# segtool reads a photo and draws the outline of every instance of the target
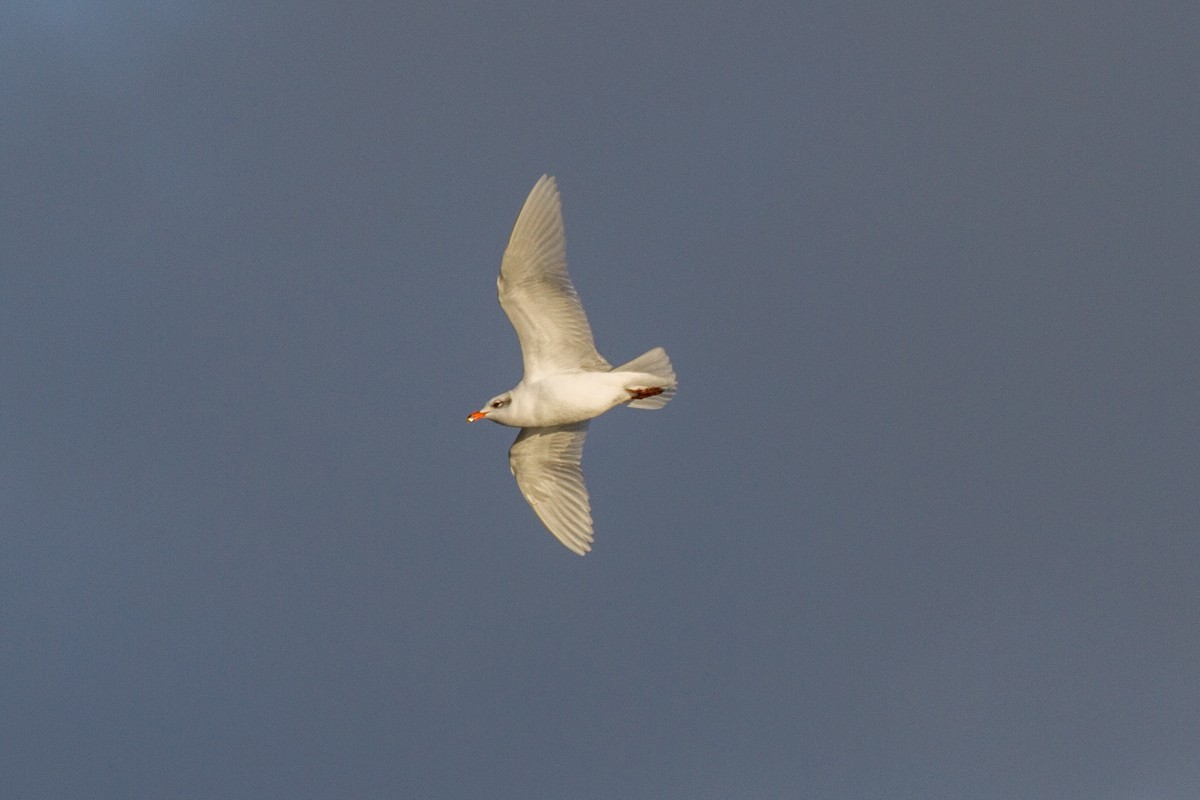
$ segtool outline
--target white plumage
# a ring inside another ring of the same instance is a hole
[[[516,221],[502,261],[497,283],[499,302],[519,336],[525,375],[515,388],[493,398],[484,407],[468,416],[469,423],[483,418],[522,429],[509,452],[510,467],[522,493],[547,528],[568,548],[581,556],[590,550],[594,538],[590,504],[580,465],[588,421],[618,404],[647,409],[662,408],[674,394],[677,378],[663,348],[656,348],[615,369],[596,350],[588,320],[567,272],[560,197],[553,177],[543,175],[532,189]]]

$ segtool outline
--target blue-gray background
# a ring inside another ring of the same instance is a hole
[[[970,798],[1190,799],[1200,796],[1200,87],[1195,3],[808,3],[429,3],[430,10],[355,4],[177,2],[5,3],[0,58],[2,191],[0,298],[0,779],[9,798]],[[603,353],[616,363],[663,344],[681,375],[680,395],[661,413],[616,410],[594,424],[585,460],[598,528],[594,554],[574,557],[537,524],[506,470],[507,428],[464,424],[464,415],[520,378],[519,350],[493,295],[500,254],[524,195],[543,171],[557,175],[564,195],[570,264]]]

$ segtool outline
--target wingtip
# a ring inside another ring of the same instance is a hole
[[[594,540],[591,535],[590,531],[555,529],[559,526],[549,527],[554,523],[543,518],[543,524],[546,524],[547,528],[562,545],[572,552],[581,557],[590,552]]]

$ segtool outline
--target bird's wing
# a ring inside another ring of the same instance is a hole
[[[591,549],[593,530],[589,499],[580,465],[588,423],[584,422],[561,426],[528,428],[521,430],[509,452],[510,468],[524,497],[551,533],[569,549],[581,556]]]
[[[579,369],[600,371],[610,369],[610,365],[596,350],[591,330],[581,303],[567,273],[564,230],[559,194],[553,177],[543,175],[531,191],[517,219],[504,254],[497,283],[499,302],[517,333],[523,355],[525,380],[533,381],[544,375]]]

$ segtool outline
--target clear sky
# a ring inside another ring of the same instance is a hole
[[[6,2],[0,9],[0,780],[11,798],[696,798],[1194,800],[1200,793],[1200,13],[1197,3],[248,3],[174,2]],[[500,254],[525,195],[542,172],[556,174],[563,196],[571,270],[604,355],[615,364],[662,344],[680,375],[679,395],[659,413],[617,409],[593,424],[584,461],[597,527],[593,554],[575,557],[538,524],[507,471],[512,430],[463,418],[520,378],[519,349],[494,295]]]

